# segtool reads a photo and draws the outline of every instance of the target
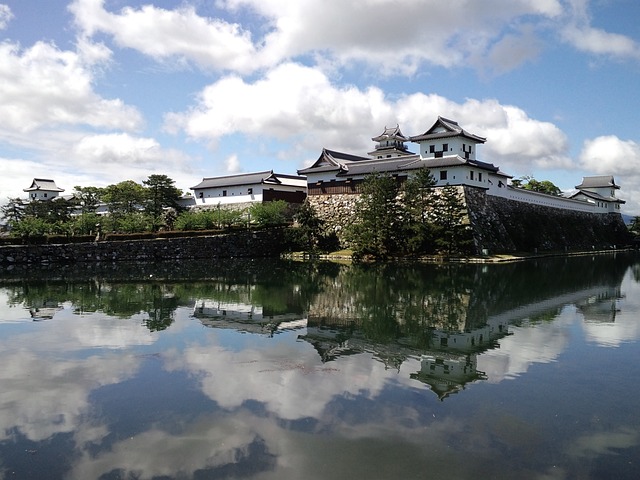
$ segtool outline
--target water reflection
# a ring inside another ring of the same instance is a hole
[[[0,476],[22,478],[423,478],[426,471],[436,478],[606,478],[600,473],[633,479],[640,472],[631,460],[640,454],[634,403],[637,387],[628,381],[638,372],[634,357],[640,335],[637,318],[640,302],[636,259],[619,255],[578,259],[551,259],[534,263],[488,266],[392,266],[360,267],[282,262],[221,262],[209,265],[130,265],[129,280],[108,265],[90,272],[56,271],[54,276],[33,275],[33,280],[6,271],[0,282],[0,386]]]

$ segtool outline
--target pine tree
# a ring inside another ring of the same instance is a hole
[[[370,257],[384,259],[398,252],[401,241],[401,233],[400,228],[402,213],[398,200],[399,186],[395,178],[387,174],[374,173],[368,176],[362,184],[362,195],[356,207],[356,214],[357,222],[349,226],[349,238],[354,250],[354,258],[359,259]]]

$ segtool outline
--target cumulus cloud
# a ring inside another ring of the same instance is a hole
[[[123,47],[135,49],[157,60],[180,59],[193,62],[203,68],[230,69],[241,71],[247,71],[255,68],[255,51],[250,34],[237,24],[228,23],[223,20],[200,17],[193,7],[184,5],[174,10],[168,10],[149,5],[145,5],[137,9],[126,7],[116,14],[105,11],[104,0],[76,0],[68,7],[74,15],[76,23],[87,37],[99,32],[106,33],[113,36],[117,44]]]
[[[579,156],[579,162],[586,171],[604,175],[613,175],[618,183],[624,182],[620,196],[627,202],[626,209],[631,212],[640,212],[640,161],[640,144],[632,140],[624,140],[610,134],[586,141]]]
[[[3,119],[3,132],[30,133],[37,129],[73,125],[84,125],[93,127],[132,130],[139,128],[142,121],[140,113],[134,108],[126,105],[119,99],[104,99],[93,91],[94,76],[89,64],[77,52],[60,50],[53,44],[45,42],[37,42],[31,48],[23,49],[17,44],[7,42],[0,44],[0,115]],[[83,50],[92,52],[90,62],[99,58],[104,60],[107,54],[103,47],[89,48],[89,44],[83,43]]]
[[[386,126],[398,123],[406,135],[417,135],[429,128],[439,115],[454,119],[468,131],[488,137],[487,144],[484,148],[483,157],[499,162],[503,161],[511,168],[535,165],[541,168],[559,168],[572,165],[567,153],[568,143],[565,134],[554,124],[533,119],[517,107],[500,104],[496,99],[482,100],[469,99],[462,103],[457,103],[439,95],[418,93],[393,99],[387,98],[382,90],[372,86],[364,90],[351,86],[335,86],[327,76],[315,69],[290,62],[269,71],[263,79],[249,83],[236,76],[227,76],[205,88],[199,95],[199,102],[188,111],[168,114],[164,119],[168,130],[175,132],[183,130],[191,137],[216,143],[224,136],[239,133],[249,136],[266,135],[282,140],[296,140],[296,147],[305,149],[309,159],[324,147],[365,155],[373,146],[371,138]],[[299,149],[292,154],[300,156]]]
[[[392,73],[412,74],[422,62],[448,67],[466,65],[470,59],[484,57],[493,43],[501,43],[492,56],[503,65],[508,57],[512,63],[517,55],[521,61],[538,52],[530,48],[525,51],[523,44],[509,35],[510,24],[521,21],[543,20],[556,17],[562,13],[562,5],[556,0],[493,0],[479,4],[472,2],[445,3],[434,0],[377,0],[366,2],[344,2],[340,0],[309,0],[304,2],[241,0],[220,1],[215,5],[241,18],[259,19],[252,25],[250,21],[245,26],[222,19],[200,16],[192,6],[183,6],[170,10],[147,5],[137,9],[127,7],[116,13],[106,11],[103,0],[75,0],[69,7],[79,28],[88,37],[102,32],[112,36],[119,46],[135,49],[158,60],[175,59],[198,65],[203,68],[248,72],[309,54],[331,58],[343,65],[356,61],[374,65],[376,69]]]
[[[640,175],[640,144],[631,140],[623,140],[613,135],[601,136],[591,140],[586,141],[580,154],[579,159],[584,168],[599,174],[608,174],[615,173],[621,176],[636,176]]]

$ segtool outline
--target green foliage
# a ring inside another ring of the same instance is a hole
[[[25,201],[20,198],[8,198],[8,203],[0,207],[0,211],[4,219],[9,223],[14,223],[19,221],[23,219],[25,215]]]
[[[318,249],[324,223],[317,215],[317,213],[307,199],[302,205],[295,214],[294,219],[298,223],[300,236],[307,252],[312,252]]]
[[[408,179],[404,185],[404,198],[405,220],[403,227],[407,253],[411,254],[430,253],[434,250],[434,237],[435,233],[433,224],[430,220],[430,206],[433,202],[434,194],[434,188],[437,182],[428,169],[424,168],[416,172],[416,174]]]
[[[141,210],[145,203],[147,196],[145,188],[141,185],[131,180],[127,180],[122,182],[105,187],[102,197],[104,201],[107,205],[111,216],[118,216],[133,213]]]
[[[517,187],[536,192],[543,193],[550,195],[558,196],[562,193],[560,189],[554,184],[548,180],[539,181],[534,178],[530,176],[525,176],[518,180],[512,180],[512,184]]]
[[[638,236],[640,235],[640,216],[635,216],[629,226],[629,231],[635,235]]]
[[[74,195],[80,208],[81,213],[94,213],[102,200],[102,197],[104,193],[104,189],[97,187],[90,186],[88,187],[74,186]]]
[[[11,234],[15,236],[26,237],[32,237],[43,236],[51,231],[52,225],[44,219],[32,216],[28,216],[19,221],[11,223]]]
[[[355,258],[362,259],[370,257],[384,259],[398,253],[398,247],[400,242],[399,227],[401,216],[401,208],[398,198],[400,190],[397,180],[388,174],[375,173],[368,176],[362,184],[362,195],[356,206],[356,214],[357,222],[349,226],[347,232],[349,239],[352,244]]]
[[[291,220],[291,216],[288,211],[288,204],[283,199],[274,201],[254,204],[249,208],[250,220],[260,226],[271,226],[284,224]]]
[[[175,181],[165,175],[159,175],[155,174],[150,176],[142,182],[146,189],[146,194],[145,211],[151,216],[154,231],[165,225],[164,213],[165,209],[171,208],[177,211],[181,210],[179,203],[180,196],[182,195],[182,191],[175,187]]]
[[[448,184],[440,190],[438,195],[434,199],[432,214],[433,222],[436,228],[436,245],[442,249],[449,255],[456,253],[464,253],[469,245],[470,241],[468,234],[468,228],[464,223],[466,216],[466,210],[457,188]]]

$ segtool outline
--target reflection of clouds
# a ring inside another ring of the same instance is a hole
[[[509,326],[510,336],[504,338],[499,341],[499,349],[492,349],[478,356],[477,369],[486,373],[488,382],[497,383],[505,379],[513,378],[526,372],[532,363],[548,363],[554,361],[566,348],[568,341],[567,327],[575,320],[575,309],[566,308],[550,323],[545,322],[532,325],[520,326]]]
[[[595,343],[600,346],[610,347],[614,347],[618,346],[622,343],[640,340],[640,321],[638,321],[638,313],[640,310],[640,285],[633,280],[631,272],[628,272],[621,286],[621,290],[624,294],[624,298],[617,301],[616,306],[620,311],[616,311],[615,321],[605,322],[585,322],[583,328],[587,341]]]
[[[319,416],[330,401],[336,396],[363,395],[370,399],[379,394],[388,379],[397,377],[395,371],[385,370],[383,365],[372,360],[370,354],[362,354],[349,357],[348,361],[339,361],[322,364],[316,351],[307,343],[295,343],[289,344],[270,342],[258,348],[249,348],[238,351],[232,351],[220,346],[188,346],[181,355],[172,355],[167,360],[167,369],[172,370],[186,370],[200,379],[203,392],[224,408],[236,408],[249,399],[264,402],[270,411],[285,419],[294,419]]]
[[[617,455],[616,450],[627,449],[640,445],[640,434],[638,431],[628,427],[623,427],[614,431],[606,432],[601,432],[580,436],[571,444],[568,450],[568,454],[572,456],[591,458],[603,455]]]
[[[11,429],[16,428],[29,439],[35,441],[44,440],[56,433],[73,432],[77,429],[88,409],[88,396],[93,389],[103,385],[117,383],[131,376],[137,369],[139,361],[127,356],[96,356],[78,360],[58,360],[52,361],[44,356],[23,350],[15,351],[4,349],[0,357],[0,383],[3,387],[0,391],[0,430],[3,434],[0,439],[6,439]],[[83,442],[103,434],[102,430],[98,428],[80,431]]]
[[[152,345],[157,337],[142,324],[142,320],[148,317],[145,315],[135,315],[125,320],[109,317],[100,318],[100,320],[88,322],[84,321],[70,332],[81,347],[86,347],[115,348],[119,349],[137,345]]]
[[[51,321],[35,324],[23,333],[19,333],[0,343],[0,386],[0,431],[6,436],[11,428],[16,428],[29,439],[35,441],[47,439],[55,433],[74,432],[79,443],[104,436],[104,427],[80,424],[89,407],[88,398],[92,390],[101,386],[118,383],[134,375],[138,368],[141,359],[128,355],[106,353],[82,359],[67,358],[69,352],[98,347],[112,349],[153,343],[154,337],[139,321],[116,319],[99,313],[77,316],[69,305],[58,311]]]
[[[77,479],[99,478],[103,475],[115,469],[120,469],[127,473],[121,478],[135,478],[146,479],[162,477],[176,478],[192,478],[197,471],[205,469],[213,469],[238,463],[252,456],[250,447],[256,440],[256,425],[252,423],[262,423],[247,411],[234,417],[218,418],[200,418],[190,424],[179,435],[156,429],[152,429],[121,441],[97,455],[85,451],[73,467],[68,478]]]
[[[22,304],[12,304],[6,289],[0,289],[0,323],[7,323],[27,321],[31,322],[32,319],[28,309]]]

